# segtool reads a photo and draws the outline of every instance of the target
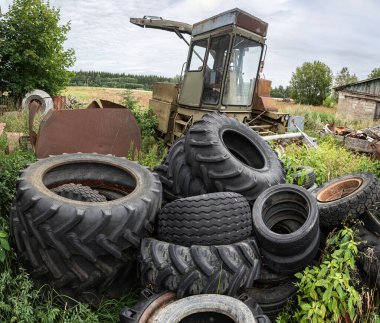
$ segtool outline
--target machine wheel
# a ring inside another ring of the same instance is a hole
[[[241,195],[237,193],[225,192],[220,192],[179,199],[165,205],[161,210],[158,216],[158,239],[168,242],[185,246],[198,245],[208,246],[234,243],[248,238],[252,232],[252,221],[250,207],[248,201]]]
[[[271,186],[285,182],[284,171],[275,153],[259,134],[237,120],[217,113],[205,114],[202,119],[191,126],[185,140],[186,160],[192,168],[193,175],[202,178],[208,192],[228,191],[240,193],[250,201],[254,201],[261,192]]]
[[[53,192],[63,197],[70,199],[79,201],[92,202],[106,202],[106,197],[102,195],[97,191],[92,189],[88,186],[84,186],[79,184],[68,183],[70,184],[65,184],[58,187],[52,189]]]
[[[152,318],[152,322],[159,323],[177,322],[186,323],[200,323],[207,322],[230,323],[232,322],[237,323],[257,322],[250,308],[238,299],[223,295],[196,295],[181,299],[169,304],[158,311],[156,313]]]
[[[259,258],[259,252],[253,238],[244,241],[229,245],[211,246],[200,246],[194,245],[190,247],[186,247],[149,238],[142,239],[140,258],[140,268],[142,285],[151,287],[157,292],[164,290],[176,291],[178,299],[188,295],[213,293],[220,294],[226,294],[235,296],[241,288],[252,286],[253,282],[259,274],[259,269],[261,265]]]
[[[317,253],[319,248],[320,234],[317,205],[311,193],[302,187],[295,185],[284,184],[269,188],[262,193],[255,202],[252,210],[254,229],[265,263],[271,271],[285,275],[296,272],[304,267],[314,258]]]
[[[17,197],[11,212],[12,239],[15,243],[15,248],[21,260],[29,270],[32,277],[42,284],[50,284],[59,290],[61,294],[68,295],[95,304],[102,297],[117,297],[119,292],[124,292],[134,286],[135,264],[136,254],[141,238],[152,232],[156,214],[161,204],[161,185],[157,176],[135,163],[116,157],[92,154],[66,154],[40,160],[22,171],[17,186]],[[123,190],[124,196],[116,201],[95,202],[77,201],[60,196],[52,191],[65,183],[74,183],[94,187]]]
[[[372,207],[376,202],[380,200],[380,184],[375,174],[368,172],[362,172],[343,176],[335,179],[322,185],[312,192],[312,193],[316,198],[318,205],[321,227],[330,227],[339,225],[347,218],[356,218],[365,213],[367,209]]]
[[[186,162],[185,158],[184,145],[185,139],[184,137],[175,142],[169,151],[167,156],[162,164],[154,169],[158,174],[163,186],[164,199],[167,201],[171,201],[180,198],[203,194],[207,193],[201,178],[193,176],[190,166]]]

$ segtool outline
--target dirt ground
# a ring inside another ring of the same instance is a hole
[[[62,95],[69,96],[77,98],[80,102],[89,104],[92,100],[103,99],[111,101],[118,103],[122,102],[126,89],[112,88],[90,87],[84,87],[78,86],[76,87],[70,86],[63,91]],[[151,91],[137,90],[132,90],[133,95],[135,99],[139,102],[142,107],[148,107],[149,103],[149,99],[153,96]]]

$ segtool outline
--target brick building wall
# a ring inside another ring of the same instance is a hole
[[[339,94],[339,99],[338,103],[337,112],[338,117],[345,119],[356,120],[368,120],[370,121],[375,119],[375,115],[380,106],[380,97],[367,97],[364,95],[357,95],[352,93],[341,91]]]

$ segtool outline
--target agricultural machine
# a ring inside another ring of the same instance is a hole
[[[181,73],[181,79],[180,84],[165,83],[155,83],[153,89],[153,97],[150,101],[150,106],[158,117],[159,123],[157,130],[169,145],[185,134],[193,122],[201,119],[204,114],[216,111],[235,117],[263,135],[286,132],[292,118],[288,114],[280,113],[275,109],[270,107],[270,93],[271,81],[258,78],[263,67],[266,48],[265,42],[267,33],[268,24],[254,16],[239,9],[233,9],[192,25],[180,22],[163,19],[159,17],[146,16],[142,18],[131,18],[130,22],[142,27],[159,29],[174,32],[189,45],[188,58]],[[192,36],[189,44],[184,34]]]

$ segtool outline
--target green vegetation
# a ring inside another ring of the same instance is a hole
[[[352,321],[362,316],[362,302],[360,294],[354,285],[356,280],[355,271],[355,260],[358,254],[357,244],[354,237],[354,231],[349,228],[344,228],[327,240],[327,246],[322,258],[319,266],[307,267],[303,271],[294,275],[300,280],[297,284],[299,291],[297,297],[297,301],[293,309],[289,308],[278,318],[277,322],[314,322],[318,323],[327,322]]]
[[[271,89],[270,96],[274,98],[289,98],[290,96],[290,88],[289,86],[283,87],[281,84],[280,86],[272,88]]]
[[[368,171],[373,172],[380,178],[380,161],[376,161],[364,155],[356,154],[347,150],[335,140],[334,136],[328,136],[324,138],[320,138],[317,148],[309,148],[303,145],[301,146],[294,143],[285,147],[285,153],[280,154],[280,158],[283,162],[284,166],[287,170],[287,182],[292,183],[297,166],[304,165],[312,167],[315,173],[315,182],[319,185],[337,177],[356,172],[363,171]]]
[[[154,75],[138,75],[119,73],[113,73],[93,71],[80,71],[75,73],[75,76],[71,80],[70,86],[90,86],[99,87],[118,88],[137,89],[152,90],[154,83],[159,82],[172,82],[176,81],[172,78],[162,77]]]
[[[374,78],[380,77],[380,68],[374,68],[368,76],[369,79]]]
[[[43,0],[14,0],[8,12],[0,18],[0,56],[1,60],[0,79],[0,88],[2,92],[7,92],[14,98],[20,99],[29,91],[36,88],[43,89],[52,95],[56,94],[68,84],[72,74],[66,69],[74,65],[74,50],[64,48],[64,43],[70,28],[70,24],[59,25],[60,19],[60,10],[50,7],[50,3]]]
[[[315,105],[322,105],[323,102],[330,93],[333,79],[331,69],[325,64],[319,61],[314,61],[313,63],[305,62],[301,67],[297,67],[296,71],[292,75],[290,82],[290,86],[291,96],[297,103]]]

